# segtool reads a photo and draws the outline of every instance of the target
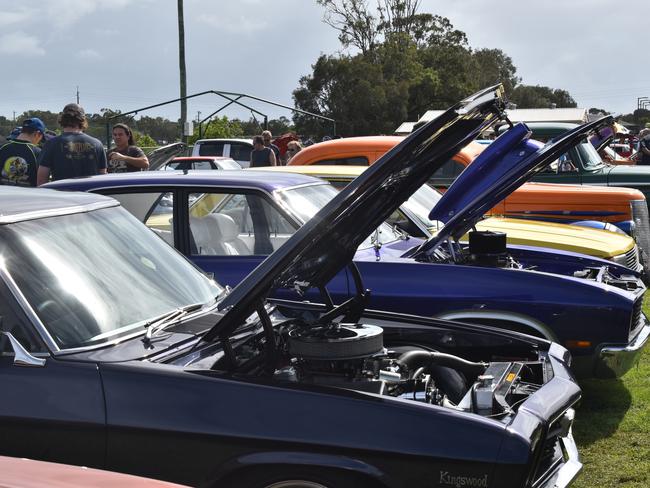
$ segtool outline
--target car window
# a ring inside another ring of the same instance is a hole
[[[164,166],[164,170],[170,171],[173,170],[187,170],[191,169],[191,163],[187,161],[173,161],[168,163]]]
[[[172,192],[147,192],[139,193],[136,192],[132,193],[121,193],[107,194],[120,202],[124,208],[146,225],[159,237],[172,246],[174,246],[173,221],[174,200]]]
[[[199,145],[199,155],[204,156],[223,156],[224,142],[218,141],[207,141],[203,142]]]
[[[217,160],[217,166],[221,169],[242,169],[241,165],[234,160],[232,159],[220,159],[222,160]]]
[[[219,169],[212,162],[203,160],[199,160],[197,161],[193,161],[192,165],[192,169],[197,170],[206,170]]]
[[[211,255],[215,256],[232,255],[268,255],[281,246],[295,231],[294,227],[271,202],[259,195],[239,193],[195,193],[189,195],[190,246],[192,255]]]
[[[317,161],[311,164],[318,165],[336,165],[359,166],[369,166],[369,161],[367,157],[363,156],[356,156],[354,157],[341,158],[333,159],[325,159]]]
[[[454,179],[461,174],[465,167],[460,163],[452,159],[450,159],[433,174],[433,178],[450,178]]]
[[[46,352],[47,350],[24,314],[19,308],[3,282],[0,286],[0,317],[2,318],[0,322],[0,330],[11,333],[25,349],[32,353],[39,352]],[[14,356],[14,351],[7,337],[3,333],[0,336],[0,356]]]
[[[575,147],[576,150],[579,155],[584,170],[589,171],[593,171],[603,166],[604,166],[604,162],[593,145],[586,140],[584,140]]]
[[[250,145],[239,143],[230,143],[230,152],[229,157],[237,161],[249,161],[252,148]]]

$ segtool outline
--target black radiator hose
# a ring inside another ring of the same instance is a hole
[[[487,363],[476,362],[472,362],[450,354],[430,351],[414,350],[402,354],[396,362],[400,365],[406,367],[410,372],[422,367],[426,368],[434,365],[448,367],[460,371],[468,377],[474,377],[484,373],[487,367]]]

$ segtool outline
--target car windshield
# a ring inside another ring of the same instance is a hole
[[[312,185],[279,190],[275,192],[276,197],[285,208],[297,219],[304,223],[310,219],[328,203],[338,192],[332,185],[326,183],[319,185]],[[360,250],[369,248],[376,244],[384,244],[395,241],[402,238],[402,234],[386,223],[382,223],[379,228],[364,240],[359,247]]]
[[[12,278],[60,350],[98,345],[143,332],[145,322],[190,304],[214,305],[216,297],[224,291],[120,206],[95,211],[26,221],[0,227],[1,264]]]
[[[418,189],[403,205],[403,207],[417,218],[428,228],[439,228],[442,224],[438,221],[429,219],[429,214],[441,197],[440,193],[426,184]]]

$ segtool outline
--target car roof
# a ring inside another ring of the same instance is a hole
[[[291,164],[312,164],[313,161],[327,157],[332,157],[336,153],[363,150],[372,145],[372,150],[386,152],[403,140],[403,136],[362,136],[337,139],[316,143],[303,149],[292,158]]]
[[[358,176],[368,169],[368,166],[327,165],[298,165],[294,166],[279,166],[259,168],[254,168],[256,170],[276,172],[276,171],[302,174],[320,177],[327,176],[349,177],[353,178]]]
[[[208,170],[175,170],[173,171],[149,171],[100,175],[83,178],[56,181],[47,185],[50,188],[64,188],[85,191],[100,188],[104,188],[132,186],[160,186],[171,185],[194,186],[209,186],[213,185],[239,187],[258,188],[270,193],[276,190],[307,184],[324,183],[320,179],[306,175],[281,172],[274,173],[265,171],[237,170],[220,171]]]
[[[62,192],[38,188],[26,188],[7,186],[0,186],[0,224],[11,223],[24,220],[29,220],[57,215],[83,212],[99,208],[118,205],[115,201],[109,198],[84,193]]]
[[[363,136],[338,139],[321,142],[305,148],[296,154],[291,160],[288,167],[302,165],[309,165],[318,166],[313,163],[325,159],[333,159],[355,155],[359,156],[377,152],[385,153],[398,144],[404,138],[400,136]],[[454,159],[462,162],[466,165],[475,159],[485,148],[482,144],[472,141],[455,155]],[[368,166],[359,165],[364,169]],[[348,165],[339,165],[343,167]]]

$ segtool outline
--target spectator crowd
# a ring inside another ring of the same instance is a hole
[[[128,125],[121,123],[115,124],[112,129],[113,147],[106,151],[101,141],[85,133],[88,123],[84,109],[78,103],[70,103],[64,107],[58,118],[60,129],[59,135],[47,129],[42,120],[36,117],[28,118],[9,135],[5,143],[0,144],[0,184],[19,186],[39,186],[53,180],[96,175],[98,174],[131,172],[147,170],[150,162],[142,149],[135,144],[132,131]],[[301,142],[293,137],[287,142],[282,142],[283,152],[273,141],[273,137],[270,131],[266,130],[254,137],[250,160],[250,167],[285,165],[302,147]]]

